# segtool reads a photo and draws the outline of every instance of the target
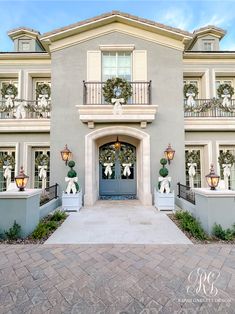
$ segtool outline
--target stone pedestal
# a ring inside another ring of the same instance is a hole
[[[193,190],[195,193],[195,200],[196,204],[195,215],[200,221],[205,231],[210,234],[215,223],[221,225],[223,229],[231,228],[235,221],[235,191],[229,190],[213,190],[202,188],[194,188]]]
[[[174,191],[170,193],[166,194],[167,193],[162,193],[158,192],[155,188],[154,193],[154,205],[157,209],[161,211],[162,210],[174,210],[175,208],[175,202]]]
[[[9,230],[15,222],[21,226],[21,230],[22,232],[21,236],[25,237],[33,232],[39,221],[39,205],[40,201],[41,189],[28,189],[22,192],[17,190],[13,190],[4,192],[0,192],[0,228],[1,232]]]
[[[82,191],[77,192],[79,193],[73,194],[68,194],[64,192],[63,191],[62,200],[62,208],[63,210],[72,211],[78,211],[81,209],[82,205]]]

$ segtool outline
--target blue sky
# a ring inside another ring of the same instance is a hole
[[[114,1],[110,0],[100,1],[81,1],[77,0],[69,1],[60,0],[28,1],[22,0],[8,1],[0,0],[0,51],[12,51],[13,46],[11,41],[6,34],[8,30],[21,26],[27,26],[38,30],[42,33],[100,14],[114,10],[118,10],[136,15],[163,23],[170,26],[174,26],[186,30],[190,31],[206,25],[211,24],[221,27],[227,30],[227,34],[221,43],[221,48],[225,50],[235,50],[235,0],[225,1],[215,1],[211,0],[203,1],[193,1],[195,0],[181,1],[177,0],[171,1],[166,0],[162,1],[154,0],[150,1],[136,0],[124,0]]]

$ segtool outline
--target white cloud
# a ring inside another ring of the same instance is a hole
[[[157,19],[158,21],[171,26],[176,27],[181,29],[186,30],[191,26],[193,16],[192,15],[190,12],[185,12],[188,11],[185,7],[177,8],[175,8],[171,7],[171,8],[166,11],[167,12],[162,12],[159,14]]]

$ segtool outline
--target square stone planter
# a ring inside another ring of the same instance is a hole
[[[73,194],[68,194],[64,192],[63,191],[62,198],[62,210],[69,211],[80,211],[80,210],[82,206],[82,191],[77,192],[79,193]]]
[[[158,192],[155,188],[154,193],[154,205],[157,209],[161,211],[162,210],[175,210],[175,202],[174,191],[168,194]]]

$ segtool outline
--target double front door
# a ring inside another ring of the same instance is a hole
[[[110,143],[104,145],[100,147],[99,152],[99,186],[100,196],[114,196],[129,195],[136,196],[136,150],[134,146],[127,143],[120,143],[120,147],[115,147],[115,143]]]

